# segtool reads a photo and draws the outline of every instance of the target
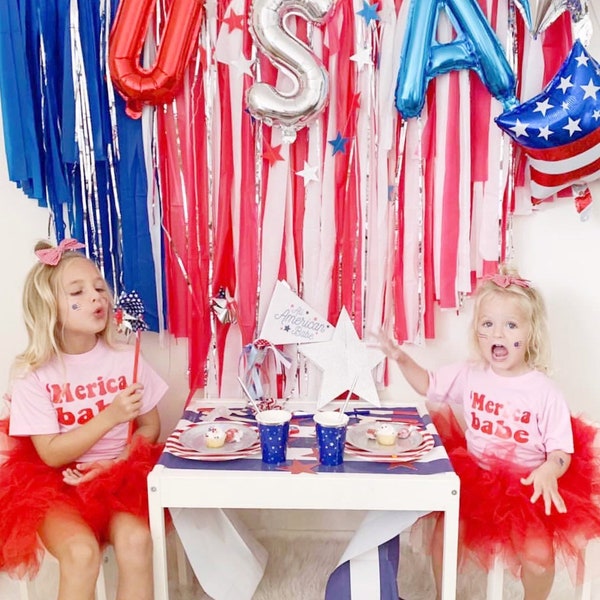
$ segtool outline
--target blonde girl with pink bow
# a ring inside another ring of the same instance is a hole
[[[526,600],[544,600],[550,594],[558,558],[572,567],[589,539],[600,537],[600,473],[598,457],[593,446],[599,432],[594,426],[571,416],[566,399],[548,374],[549,347],[544,302],[539,292],[517,273],[505,268],[501,273],[483,278],[475,294],[471,333],[476,359],[445,366],[434,371],[423,368],[390,338],[383,334],[379,338],[385,353],[396,362],[407,381],[420,394],[426,396],[433,419],[461,482],[460,527],[460,567],[470,558],[486,570],[491,568],[497,556],[522,582]],[[431,549],[434,574],[439,589],[442,550],[441,517],[436,517]]]
[[[35,574],[45,549],[58,559],[60,570],[58,600],[93,600],[103,545],[110,543],[114,548],[119,571],[117,600],[152,600],[152,546],[147,520],[146,476],[162,450],[156,442],[160,428],[157,405],[168,387],[141,357],[138,362],[136,383],[131,382],[135,359],[132,347],[115,343],[111,291],[95,264],[79,251],[84,245],[69,238],[55,248],[43,242],[36,247],[37,262],[26,277],[23,295],[23,311],[29,341],[24,351],[16,357],[11,378],[9,433],[11,443],[0,468],[0,568],[21,577]],[[131,421],[136,427],[133,439],[128,438]]]

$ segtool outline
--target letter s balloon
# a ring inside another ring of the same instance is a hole
[[[285,20],[289,15],[295,14],[315,23],[325,23],[336,0],[254,0],[251,13],[251,32],[256,44],[275,66],[287,73],[295,82],[295,90],[289,94],[283,94],[267,83],[256,83],[249,88],[246,97],[248,108],[252,115],[270,125],[282,126],[284,141],[291,142],[295,139],[296,131],[304,126],[325,107],[328,98],[329,82],[328,74],[318,57],[304,44],[290,33],[285,27]]]
[[[109,67],[113,84],[127,101],[127,113],[134,118],[140,118],[143,103],[156,105],[169,102],[174,98],[180,87],[185,69],[192,55],[198,36],[202,20],[204,2],[200,0],[174,0],[170,7],[155,61],[151,68],[145,69],[140,64],[140,57],[155,4],[155,0],[121,0],[109,38]]]

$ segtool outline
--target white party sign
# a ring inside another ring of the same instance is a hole
[[[320,342],[329,340],[333,336],[334,328],[330,323],[316,312],[295,293],[291,289],[288,283],[280,280],[276,284],[259,337],[267,340],[275,345],[282,344]]]

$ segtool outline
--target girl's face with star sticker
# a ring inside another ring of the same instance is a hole
[[[95,265],[88,258],[83,257],[68,261],[60,275],[58,305],[58,319],[60,327],[62,349],[67,353],[81,353],[92,349],[96,343],[97,335],[106,328],[110,304],[107,284]]]

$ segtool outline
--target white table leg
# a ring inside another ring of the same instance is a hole
[[[160,490],[156,471],[165,468],[158,464],[148,477],[149,524],[153,542],[153,564],[154,586],[154,600],[169,600],[168,581],[166,536],[164,514],[164,509],[160,501]]]
[[[458,489],[456,492],[456,501],[453,506],[445,511],[444,516],[444,529],[443,558],[442,567],[443,571],[442,576],[442,600],[454,600],[456,587],[457,575],[458,535],[459,512]]]

